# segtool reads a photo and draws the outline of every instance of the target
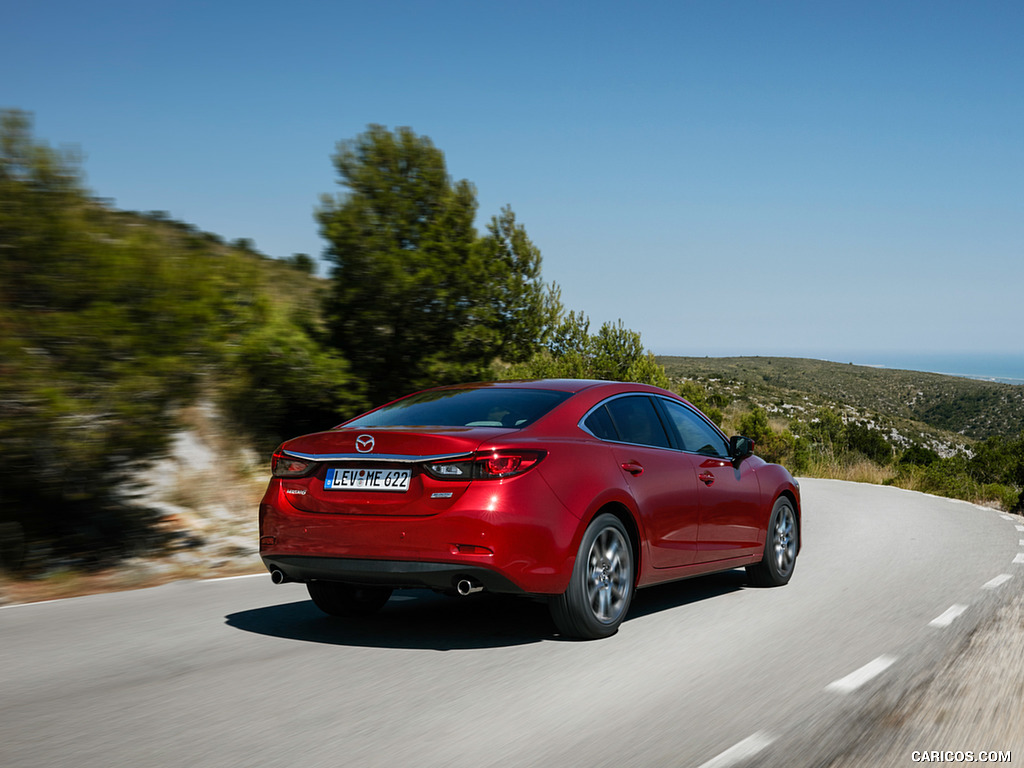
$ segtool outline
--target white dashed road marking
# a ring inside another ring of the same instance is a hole
[[[948,627],[961,615],[967,610],[968,606],[956,604],[952,606],[939,616],[930,622],[928,626],[937,627]]]
[[[1018,564],[1024,564],[1024,553],[1018,553],[1015,558],[1014,557],[1013,563]]]
[[[855,690],[886,670],[896,661],[896,657],[886,656],[880,656],[854,672],[826,686],[826,690],[841,693],[849,693]]]
[[[703,764],[698,768],[727,768],[756,755],[772,743],[774,739],[766,734],[759,732],[747,738]]]
[[[983,589],[995,589],[1011,579],[1013,575],[1007,574],[1001,574],[983,585]]]

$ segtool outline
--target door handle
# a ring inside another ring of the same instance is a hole
[[[705,485],[710,486],[715,482],[715,476],[709,471],[704,471],[699,474],[698,479],[705,483]]]
[[[645,468],[640,464],[636,462],[623,462],[620,467],[634,476],[638,476],[642,474]]]

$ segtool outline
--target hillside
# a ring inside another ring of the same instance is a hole
[[[1015,436],[1024,431],[1024,387],[938,374],[868,367],[817,360],[777,357],[657,357],[673,381],[691,380],[700,383],[710,391],[796,417],[806,413],[808,408],[822,405],[855,412],[859,417],[875,417],[910,430],[950,436],[961,435],[978,440],[998,435]]]

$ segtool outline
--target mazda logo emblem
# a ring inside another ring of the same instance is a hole
[[[371,452],[374,447],[374,438],[370,435],[361,435],[356,438],[355,444],[357,451],[364,453]]]

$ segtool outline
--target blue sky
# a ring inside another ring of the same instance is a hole
[[[586,312],[595,324],[621,318],[655,353],[792,355],[871,363],[873,357],[964,352],[1024,356],[1024,45],[1024,5],[1019,2],[427,2],[67,2],[7,0],[3,10],[4,43],[0,46],[0,105],[34,113],[36,137],[55,146],[79,146],[90,190],[129,210],[160,210],[230,239],[248,236],[268,255],[320,254],[323,247],[312,212],[321,194],[340,192],[330,158],[337,141],[356,137],[370,123],[410,127],[445,151],[450,175],[477,185],[481,227],[507,203],[544,254],[544,277],[561,285],[566,307]]]

